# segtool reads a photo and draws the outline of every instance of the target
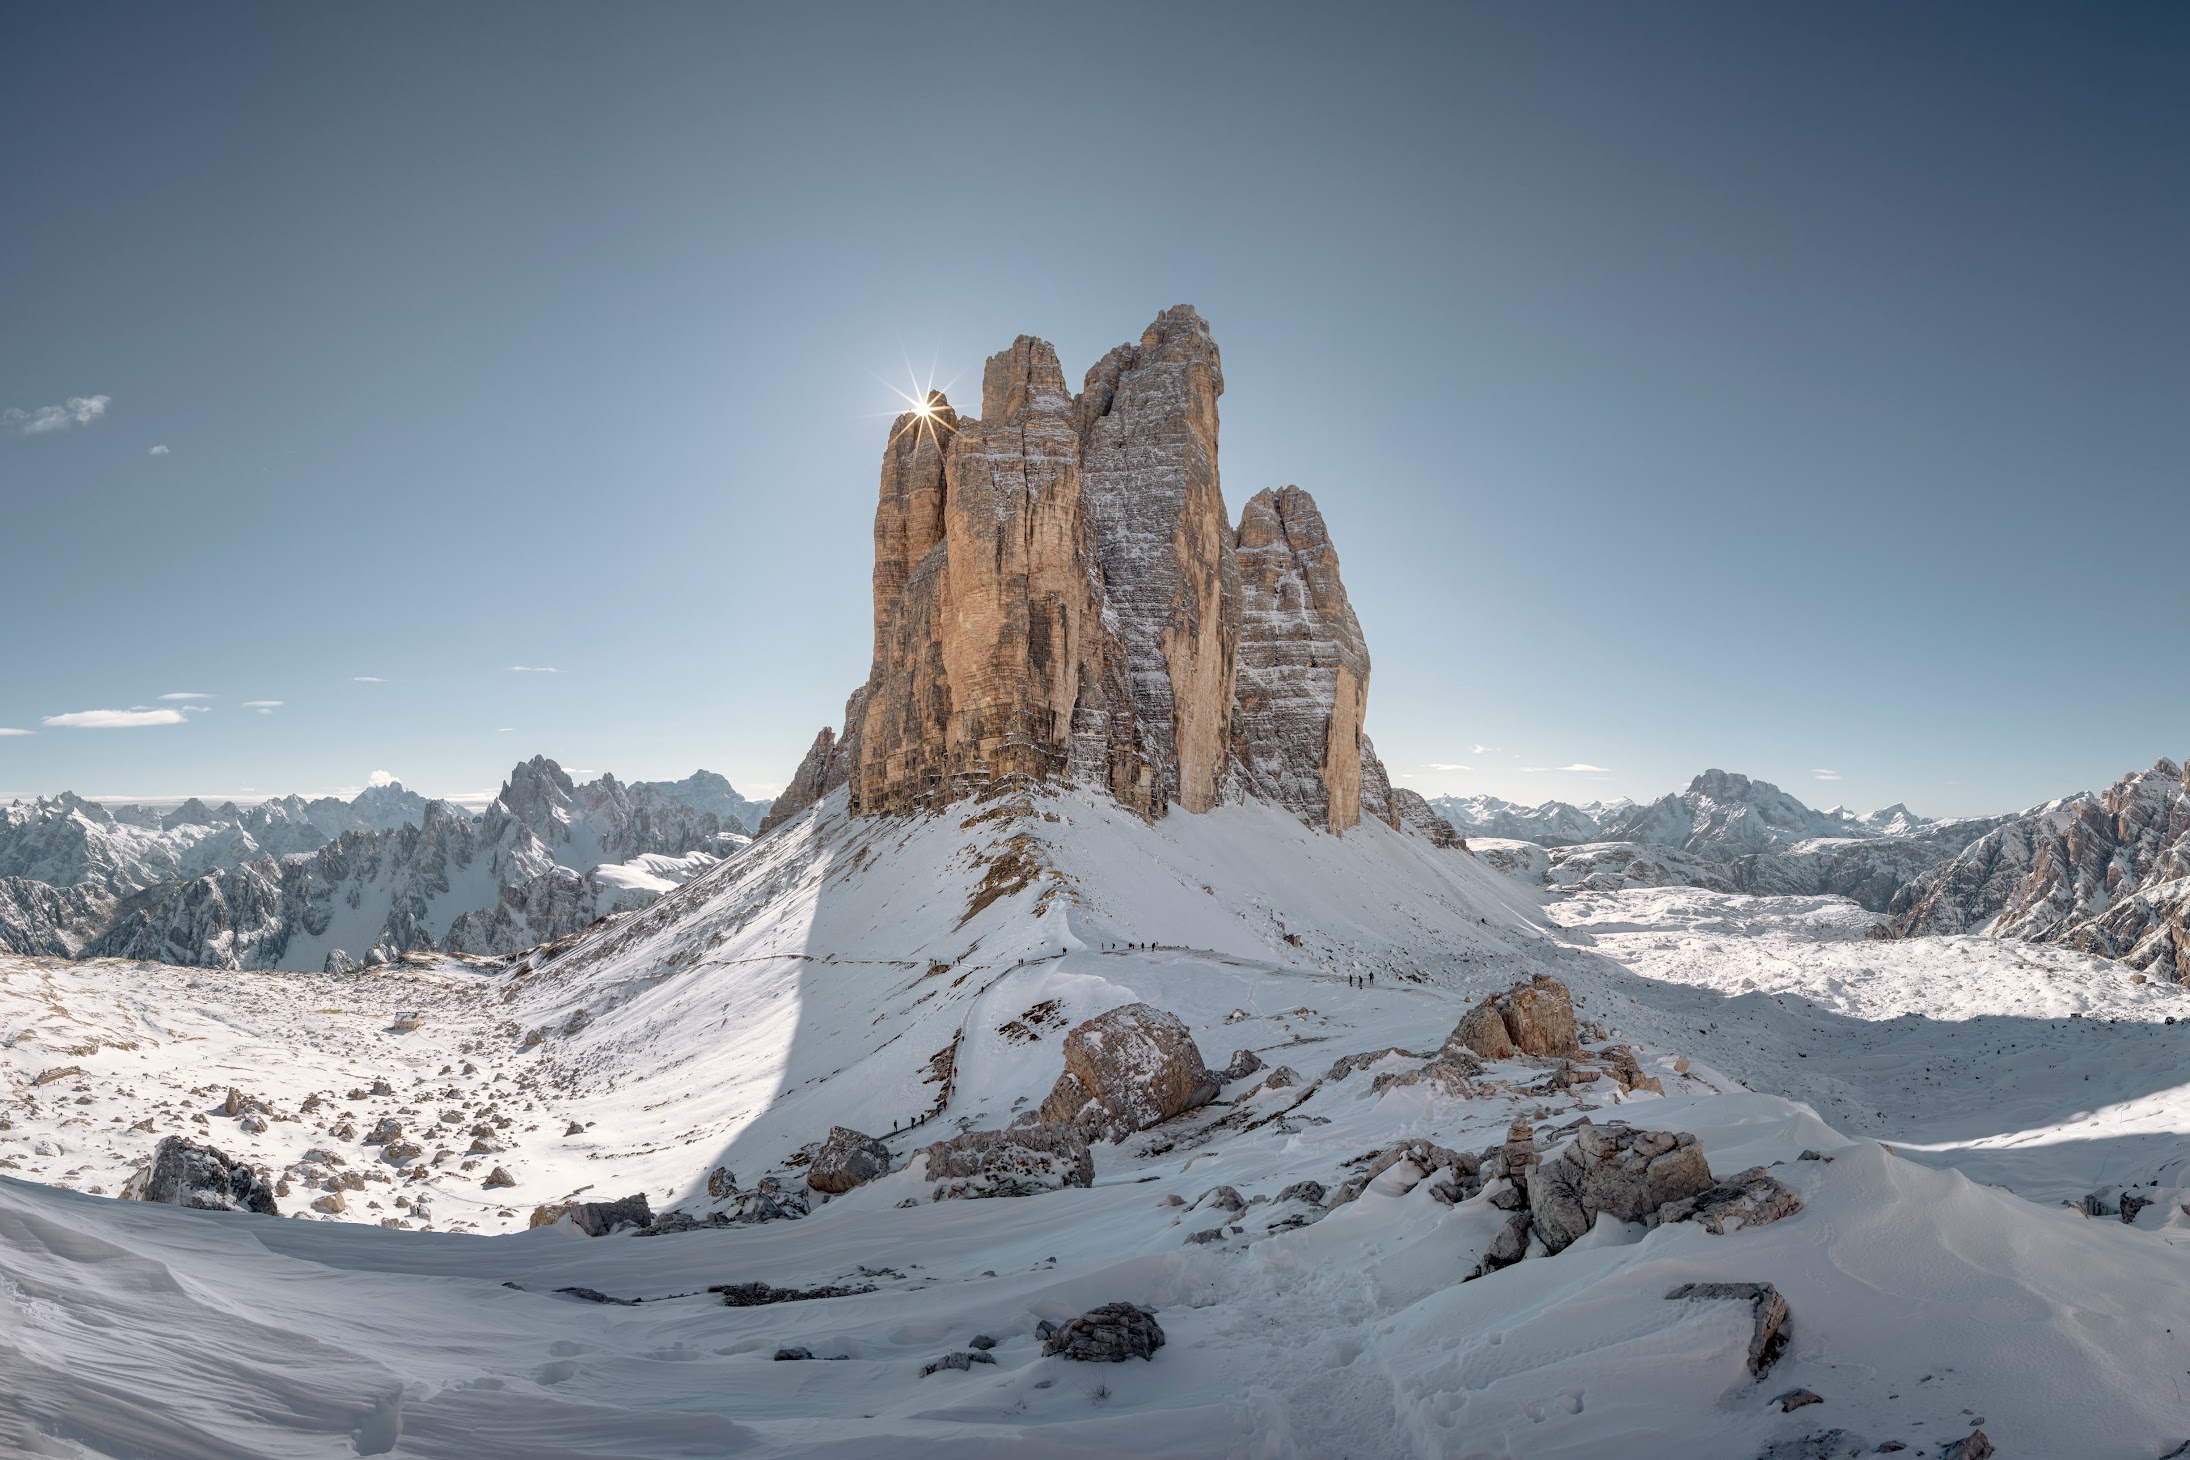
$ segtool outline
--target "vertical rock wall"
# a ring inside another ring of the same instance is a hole
[[[1370,668],[1367,648],[1339,575],[1338,560],[1323,519],[1308,492],[1292,486],[1256,494],[1244,507],[1235,543],[1243,592],[1231,752],[1246,791],[1284,805],[1312,823],[1340,832],[1359,823],[1362,804],[1362,725]]]
[[[1223,387],[1220,357],[1206,325],[1189,306],[1164,311],[1136,344],[1115,348],[1087,373],[1079,405],[1083,480],[1104,587],[1126,654],[1139,754],[1151,777],[1148,811],[1159,816],[1170,800],[1195,813],[1217,804],[1228,748],[1241,587],[1217,471],[1218,399]]]
[[[823,732],[767,820],[769,830],[845,783],[855,815],[937,808],[1003,780],[1069,780],[1101,787],[1145,817],[1212,808],[1230,784],[1337,832],[1358,824],[1365,811],[1395,826],[1410,825],[1361,731],[1370,661],[1315,502],[1296,486],[1255,496],[1235,530],[1225,514],[1216,464],[1221,361],[1204,321],[1183,305],[1163,313],[1135,343],[1110,351],[1071,396],[1052,346],[1026,335],[986,363],[981,417],[959,417],[939,392],[895,422],[884,453],[874,528],[874,648],[870,677],[847,705],[844,736]]]

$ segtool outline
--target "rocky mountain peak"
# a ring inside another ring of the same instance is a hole
[[[1222,363],[1205,320],[1182,304],[1097,362],[1073,396],[1051,344],[1024,334],[985,363],[980,418],[959,416],[939,392],[894,422],[884,448],[874,529],[874,651],[869,677],[848,703],[842,733],[824,731],[762,826],[769,830],[845,783],[854,814],[887,814],[939,806],[1001,782],[1073,781],[1101,787],[1145,817],[1213,808],[1231,787],[1284,804],[1309,823],[1342,832],[1371,807],[1382,820],[1456,839],[1420,799],[1392,792],[1361,730],[1370,662],[1325,523],[1309,493],[1292,486],[1255,495],[1235,527],[1220,494],[1217,447]]]

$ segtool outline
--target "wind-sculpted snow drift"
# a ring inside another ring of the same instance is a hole
[[[1025,339],[992,363],[984,417],[893,444],[877,520],[876,665],[759,840],[641,907],[505,962],[413,955],[375,971],[308,975],[0,956],[0,1294],[0,1450],[42,1455],[809,1456],[1724,1457],[1929,1452],[1982,1428],[2009,1454],[2158,1455],[2187,1437],[2176,1394],[2190,1057],[2174,1037],[2190,996],[2086,953],[1960,937],[1878,942],[1848,902],[1659,889],[1550,894],[1492,870],[1384,775],[1358,724],[1368,665],[1318,513],[1274,492],[1253,532],[1217,533],[1214,344],[1178,309],[1067,397],[1047,347]],[[169,1156],[271,1197],[288,1219],[113,1200],[171,1136],[225,1159]]]

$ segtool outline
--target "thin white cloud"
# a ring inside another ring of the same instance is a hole
[[[194,701],[210,699],[216,697],[210,694],[199,692],[178,692],[159,695],[159,699],[165,702]]]
[[[510,672],[535,673],[546,673],[553,674],[562,672],[557,668],[541,666],[509,665]]]
[[[282,706],[284,702],[276,700],[256,700],[241,703],[243,708],[253,710],[260,714],[270,714],[273,710]]]
[[[89,424],[102,417],[112,397],[102,394],[88,397],[69,397],[64,404],[42,406],[29,410],[10,408],[0,413],[0,424],[21,435],[41,434]]]
[[[26,729],[7,727],[0,727],[0,737],[25,736],[32,736],[35,732]]]
[[[1609,768],[1585,763],[1576,763],[1558,768],[1561,772],[1575,773],[1609,774]]]
[[[1434,771],[1448,772],[1459,771],[1470,771],[1472,767],[1466,765],[1454,763],[1428,763],[1427,768]]]
[[[495,733],[514,733],[516,727],[499,727]]]
[[[67,713],[43,718],[41,723],[47,727],[68,728],[133,728],[184,723],[183,713],[173,709],[134,709],[126,711],[101,709]]]
[[[383,678],[376,676],[354,676],[353,682],[368,684],[377,684],[386,682]]]
[[[1495,753],[1494,749],[1481,744],[1477,744],[1472,747],[1471,753],[1481,756],[1480,755]]]
[[[368,778],[368,787],[382,787],[397,783],[397,778],[386,770],[376,770]]]
[[[170,454],[170,448],[164,444],[156,444],[149,449],[148,456],[166,456]]]
[[[1821,781],[1838,781],[1844,778],[1840,772],[1828,769],[1819,768],[1812,771],[1814,778]]]

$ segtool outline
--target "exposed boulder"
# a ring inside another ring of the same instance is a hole
[[[1237,1051],[1221,1073],[1222,1080],[1228,1083],[1243,1078],[1267,1068],[1265,1062],[1252,1050],[1242,1049]]]
[[[1538,974],[1482,1001],[1462,1019],[1446,1042],[1447,1053],[1464,1048],[1485,1059],[1506,1059],[1518,1054],[1553,1057],[1571,1057],[1580,1053],[1571,997],[1563,983],[1547,974]]]
[[[1111,1010],[1074,1028],[1064,1039],[1065,1069],[1037,1113],[1040,1122],[1076,1126],[1093,1138],[1121,1139],[1209,1103],[1221,1090],[1182,1020],[1145,1002]]]
[[[832,1126],[821,1147],[806,1168],[806,1182],[811,1189],[827,1194],[841,1194],[889,1172],[891,1165],[891,1155],[883,1142],[843,1126]]]
[[[1709,1191],[1714,1184],[1701,1145],[1692,1134],[1661,1131],[1641,1131],[1619,1124],[1583,1124],[1572,1142],[1538,1168],[1527,1184],[1534,1227],[1549,1252],[1556,1253],[1589,1231],[1598,1213],[1628,1222],[1645,1222],[1669,1204]]]
[[[280,1215],[272,1188],[253,1167],[233,1159],[216,1149],[169,1135],[161,1140],[144,1166],[127,1181],[121,1193],[123,1198],[202,1210],[244,1211],[266,1215]]]
[[[1711,1184],[1707,1189],[1664,1204],[1654,1215],[1653,1226],[1692,1220],[1714,1235],[1769,1223],[1801,1211],[1801,1200],[1761,1166],[1743,1171],[1725,1182]]]
[[[927,1147],[918,1155],[923,1164],[923,1179],[936,1183],[932,1196],[936,1200],[1030,1195],[1070,1187],[1091,1187],[1094,1168],[1085,1134],[1075,1126],[1034,1122],[1004,1130],[970,1131]]]
[[[654,1219],[645,1193],[637,1193],[619,1200],[607,1202],[578,1202],[536,1206],[527,1226],[533,1228],[551,1225],[567,1217],[586,1235],[597,1237],[614,1231],[623,1226],[649,1227]]]
[[[711,1285],[705,1291],[721,1295],[724,1305],[731,1307],[753,1307],[861,1295],[877,1291],[875,1285],[827,1285],[806,1289],[777,1287],[758,1280],[740,1283]]]
[[[1164,1345],[1165,1337],[1152,1309],[1126,1302],[1106,1304],[1060,1325],[1042,1323],[1036,1332],[1043,1338],[1043,1354],[1091,1362],[1120,1362],[1136,1357],[1152,1361],[1154,1351]]]

